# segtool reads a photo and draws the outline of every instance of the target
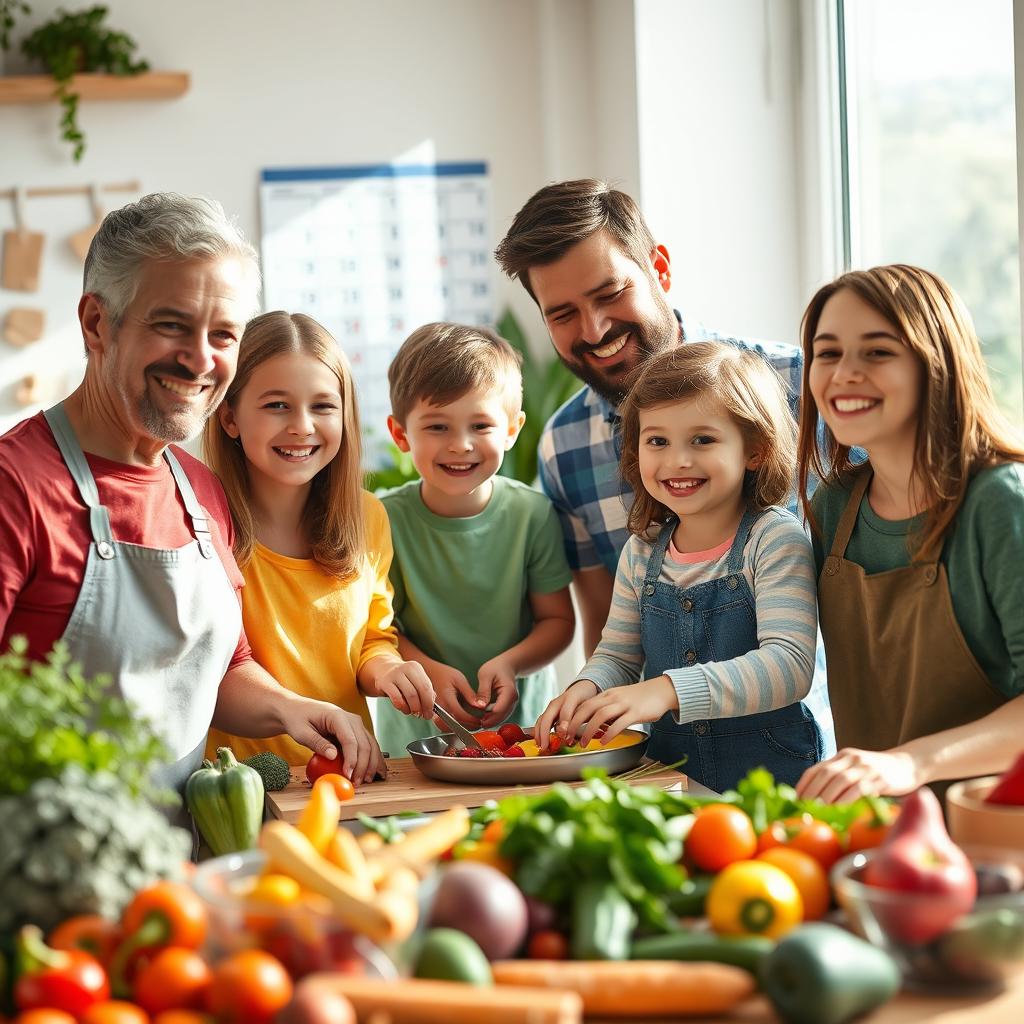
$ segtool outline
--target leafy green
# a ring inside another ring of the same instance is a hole
[[[660,929],[672,926],[663,898],[680,887],[686,875],[678,864],[682,854],[682,838],[690,821],[677,798],[655,786],[634,786],[612,779],[600,770],[587,770],[585,784],[576,788],[557,782],[547,792],[534,796],[516,795],[480,808],[473,816],[476,828],[497,817],[507,823],[499,852],[517,863],[516,881],[524,891],[558,908],[568,908],[579,885],[585,881],[612,882],[631,903],[645,924]]]
[[[735,788],[715,797],[697,797],[683,796],[679,798],[690,811],[708,803],[731,803],[743,809],[750,817],[758,834],[776,820],[807,814],[832,826],[837,832],[845,833],[853,821],[868,809],[876,814],[880,803],[886,802],[876,797],[864,797],[848,804],[832,804],[798,798],[794,787],[783,783],[776,783],[770,772],[763,768],[755,768]]]
[[[58,642],[44,663],[27,658],[27,643],[23,637],[13,637],[8,651],[0,655],[0,750],[4,750],[0,786],[0,796],[26,792],[35,780],[58,777],[68,766],[77,766],[89,775],[105,771],[119,778],[132,793],[165,802],[166,794],[154,787],[149,778],[152,767],[168,761],[171,756],[149,722],[123,699],[109,692],[110,677],[85,678],[79,666],[72,662],[64,644]]]

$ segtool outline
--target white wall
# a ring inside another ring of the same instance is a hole
[[[673,301],[711,328],[756,337],[796,342],[799,317],[807,298],[800,273],[802,208],[799,148],[799,4],[788,0],[636,0],[636,33],[641,201],[652,231],[668,248],[673,261]]]
[[[494,244],[531,192],[553,179],[585,175],[610,177],[636,190],[635,107],[631,45],[610,77],[624,26],[632,26],[633,0],[310,0],[289,4],[274,0],[178,0],[173,4],[109,0],[109,23],[133,36],[153,68],[190,71],[193,88],[183,99],[165,102],[83,103],[80,109],[89,149],[77,167],[58,137],[56,105],[0,106],[0,188],[139,180],[144,191],[171,190],[216,196],[258,242],[257,192],[259,171],[267,167],[381,162],[396,158],[428,141],[438,160],[485,159],[491,171]],[[39,306],[48,314],[46,338],[22,351],[0,341],[0,431],[35,410],[14,405],[15,383],[28,373],[40,372],[56,399],[79,382],[83,365],[75,308],[81,288],[81,268],[67,249],[67,237],[90,222],[85,198],[29,200],[26,222],[48,234],[41,291],[31,294],[0,290],[0,319],[10,307]],[[547,346],[540,322],[525,292],[495,274],[500,306],[510,301],[537,347]],[[33,0],[33,12],[18,29],[34,27],[52,14],[64,0]],[[11,205],[0,200],[0,231],[14,225]],[[616,108],[593,101],[614,83]],[[18,71],[18,58],[10,52],[6,70]]]

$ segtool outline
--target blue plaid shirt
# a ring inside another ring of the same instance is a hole
[[[614,578],[619,558],[629,536],[626,523],[634,492],[619,475],[619,419],[616,408],[586,385],[554,414],[544,429],[539,446],[539,474],[541,487],[553,503],[562,526],[569,565],[574,570],[586,570],[603,565]],[[762,342],[723,336],[686,320],[676,311],[684,341],[715,340],[758,351],[774,366],[788,386],[791,409],[798,416],[803,354],[797,346],[775,342]]]

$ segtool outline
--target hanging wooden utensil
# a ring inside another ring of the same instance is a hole
[[[21,347],[37,341],[43,336],[45,325],[45,313],[43,309],[21,308],[13,308],[8,311],[4,320],[3,337],[10,344]]]
[[[89,194],[92,217],[92,224],[70,236],[69,243],[76,256],[84,263],[92,240],[103,220],[105,213],[99,201],[99,186],[95,183],[89,186]]]
[[[32,292],[38,289],[45,237],[43,233],[30,231],[25,227],[24,216],[24,190],[16,187],[14,197],[15,229],[4,232],[2,284],[5,289]]]

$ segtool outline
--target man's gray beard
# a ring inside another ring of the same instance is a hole
[[[149,399],[145,393],[138,404],[138,412],[140,421],[149,435],[154,438],[169,443],[180,444],[194,439],[201,432],[206,421],[215,410],[212,405],[201,418],[188,413],[177,417],[164,415]]]

